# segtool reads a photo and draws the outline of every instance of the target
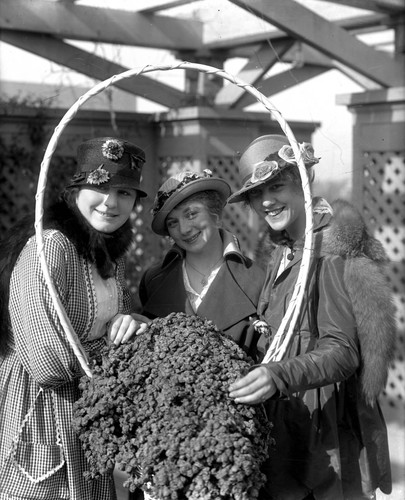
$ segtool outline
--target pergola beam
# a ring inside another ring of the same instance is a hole
[[[44,0],[29,1],[25,0],[1,0],[0,17],[0,29],[7,30],[30,32],[52,35],[57,38],[155,48],[170,50],[196,50],[202,47],[203,26],[201,22],[193,20],[187,20],[164,16],[147,15],[134,12],[105,8],[97,8],[75,4],[70,2],[56,2]]]
[[[260,32],[248,35],[237,36],[230,38],[218,40],[214,42],[209,42],[204,44],[204,48],[210,50],[228,50],[233,51],[235,56],[237,56],[238,47],[242,49],[248,46],[263,42],[269,40],[275,40],[287,36],[284,31],[272,28],[265,29],[264,26]],[[380,14],[370,14],[368,15],[345,18],[334,21],[334,24],[352,33],[363,32],[369,30],[374,31],[386,29],[387,23],[389,20],[386,15]]]
[[[185,5],[186,5],[194,2],[198,0],[172,0],[170,1],[166,1],[156,5],[149,7],[145,7],[138,10],[138,12],[146,14],[153,14],[160,11],[169,9]],[[135,8],[136,10],[136,6],[135,4]]]
[[[0,31],[0,40],[71,69],[96,80],[104,81],[114,75],[130,69],[80,49],[51,36],[32,33],[26,33],[7,31]],[[147,76],[139,75],[132,79],[126,79],[116,82],[114,86],[135,96],[139,96],[170,108],[180,108],[186,99],[184,93]]]
[[[330,69],[324,66],[305,64],[304,66],[290,69],[277,74],[261,81],[257,88],[264,96],[270,96],[286,90],[324,73]],[[258,101],[250,94],[246,92],[236,104],[235,109],[242,109]]]
[[[348,6],[366,10],[385,13],[389,13],[404,12],[405,8],[404,0],[339,0],[339,4],[347,5]],[[336,0],[322,0],[328,2],[337,3]]]
[[[280,61],[282,57],[294,44],[296,40],[289,38],[286,38],[275,41],[271,46],[267,43],[263,43],[259,50],[252,56],[242,69],[237,76],[243,81],[251,85],[255,85],[267,72],[275,64]],[[233,85],[226,85],[218,92],[214,103],[219,106],[225,106],[229,108],[236,107],[239,100],[243,97],[245,90],[239,86]]]
[[[337,60],[384,87],[404,86],[404,57],[399,55],[396,61],[387,54],[369,47],[343,29],[306,8],[302,5],[292,0],[273,0],[269,2],[263,2],[259,0],[229,0],[233,3],[247,10],[280,29],[291,36],[315,48],[332,59]]]

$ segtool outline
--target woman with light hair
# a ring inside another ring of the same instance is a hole
[[[359,212],[349,203],[340,201],[330,205],[321,198],[313,198],[314,239],[303,303],[290,340],[284,340],[279,328],[286,313],[297,279],[302,258],[306,223],[304,193],[295,155],[286,137],[278,135],[265,135],[253,141],[240,158],[240,174],[242,187],[228,199],[228,203],[244,202],[267,222],[270,238],[277,247],[272,253],[258,307],[260,339],[257,346],[261,360],[279,339],[286,351],[281,359],[270,358],[230,387],[230,397],[243,404],[265,404],[269,420],[274,424],[272,435],[276,442],[270,453],[265,470],[268,480],[259,497],[264,500],[324,500],[373,499],[378,488],[388,495],[391,490],[391,476],[386,426],[377,400],[384,388],[395,345],[395,312],[384,269],[387,260],[381,243],[370,235]],[[310,143],[304,143],[298,146],[310,179],[312,167],[319,162]]]
[[[254,331],[249,317],[255,314],[259,295],[263,282],[263,271],[249,258],[243,253],[235,236],[222,227],[222,213],[227,198],[230,194],[230,187],[224,180],[214,176],[207,170],[201,173],[185,171],[170,178],[160,187],[156,196],[153,208],[152,230],[159,235],[172,237],[174,244],[161,262],[146,271],[141,281],[139,292],[143,308],[143,314],[151,318],[165,316],[172,312],[184,312],[205,317],[213,321],[222,332],[232,337],[241,347],[250,352]]]

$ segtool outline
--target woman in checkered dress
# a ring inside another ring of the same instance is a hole
[[[1,282],[0,391],[0,499],[108,500],[117,498],[111,473],[96,481],[87,481],[83,475],[88,466],[78,438],[71,428],[72,406],[79,396],[78,382],[83,372],[62,328],[41,270],[32,222],[19,225],[1,245]],[[97,351],[108,341],[119,343],[128,340],[142,327],[135,316],[130,315],[131,299],[124,280],[124,255],[133,239],[129,216],[138,198],[146,195],[140,188],[141,169],[145,160],[144,152],[133,144],[113,138],[98,138],[82,143],[78,149],[78,171],[64,192],[61,200],[47,211],[44,217],[44,250],[52,279],[75,332],[88,356]]]

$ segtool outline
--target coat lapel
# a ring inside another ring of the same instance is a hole
[[[198,310],[198,316],[210,318],[217,326],[221,330],[226,330],[243,319],[248,317],[256,313],[256,307],[249,297],[244,291],[249,286],[249,272],[242,263],[227,259],[217,275],[211,286],[209,291],[203,300]]]
[[[152,279],[150,286],[152,291],[147,302],[143,308],[144,313],[148,313],[156,317],[163,317],[173,312],[186,312],[192,315],[192,309],[184,289],[182,272],[181,259],[168,269],[164,269]]]

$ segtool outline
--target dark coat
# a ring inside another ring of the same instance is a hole
[[[335,500],[368,498],[378,487],[385,493],[391,492],[391,479],[386,427],[377,399],[386,382],[388,367],[393,354],[395,334],[395,313],[389,289],[383,273],[384,253],[380,244],[367,234],[360,215],[345,202],[335,206],[335,217],[323,215],[315,223],[315,249],[311,264],[303,305],[295,328],[292,341],[283,360],[278,362],[269,362],[267,366],[278,390],[277,395],[266,403],[269,418],[274,424],[273,434],[276,444],[270,455],[266,470],[269,481],[260,498],[283,500],[302,500],[309,492],[318,500]],[[298,249],[290,265],[276,278],[276,271],[284,250],[280,246],[275,252],[274,268],[269,271],[258,308],[259,315],[270,325],[271,331],[275,333],[285,313],[298,275],[303,250]],[[263,357],[271,339],[263,337],[259,340],[258,347]]]
[[[221,331],[230,336],[249,353],[254,341],[254,333],[249,317],[256,314],[258,300],[264,280],[264,271],[248,258],[236,253],[227,254],[223,264],[197,311],[198,316],[206,318],[213,321]],[[195,314],[188,299],[183,282],[182,265],[182,253],[180,249],[174,246],[165,257],[163,261],[147,270],[142,278],[139,289],[140,300],[143,306],[143,314],[151,318],[163,317],[172,312],[185,312],[189,314]]]

